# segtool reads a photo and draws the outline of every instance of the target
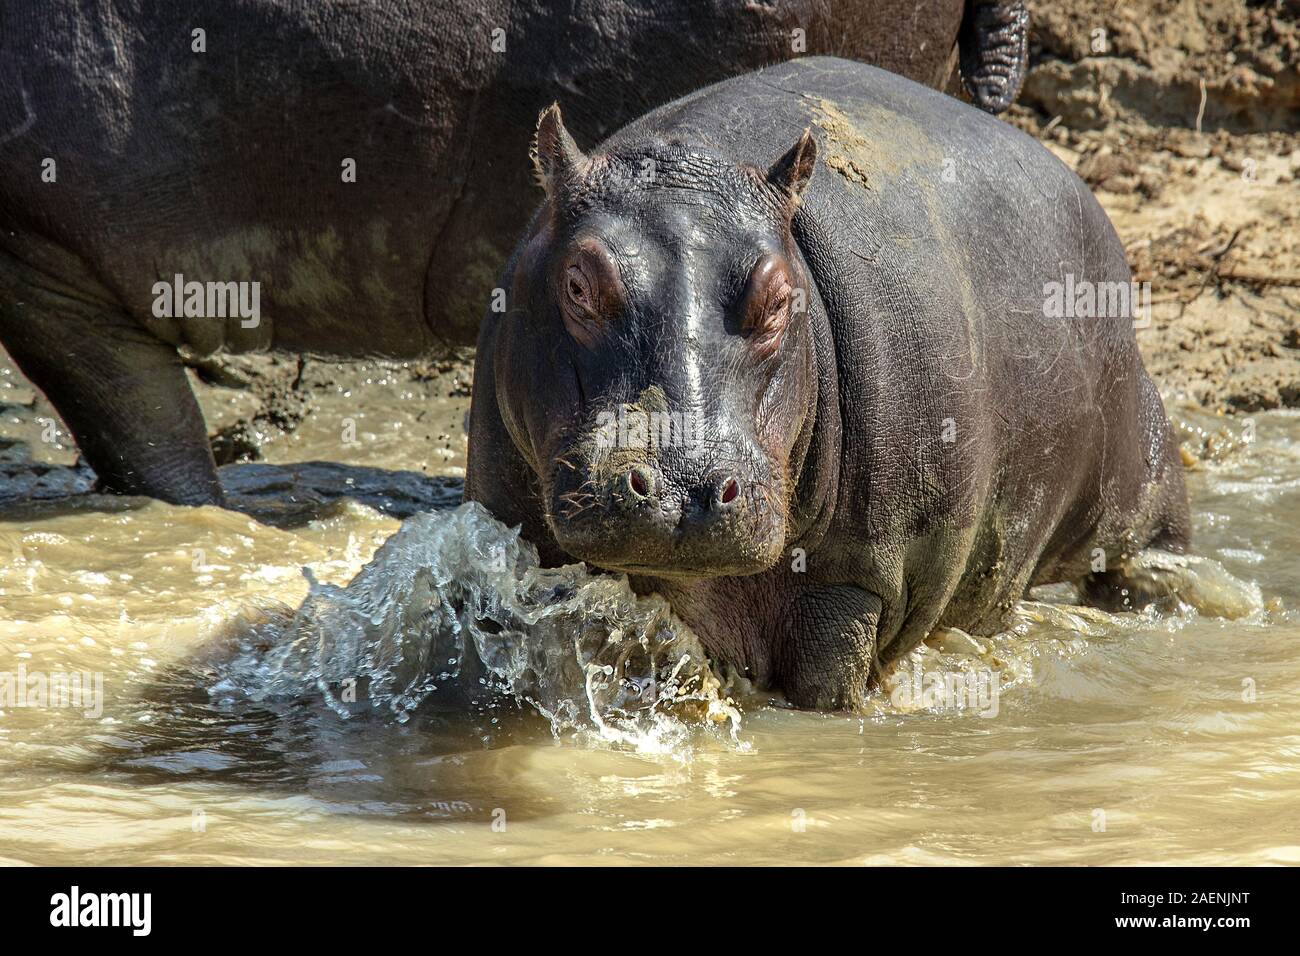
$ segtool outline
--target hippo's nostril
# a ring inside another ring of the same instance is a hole
[[[733,476],[729,476],[718,483],[716,500],[719,507],[726,508],[734,504],[739,499],[741,487],[739,480]]]
[[[651,495],[654,485],[654,477],[649,468],[643,465],[639,465],[630,469],[627,475],[627,485],[632,494],[639,498],[645,498]]]

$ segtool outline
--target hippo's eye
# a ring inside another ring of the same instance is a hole
[[[593,349],[615,316],[619,314],[624,301],[623,288],[617,269],[605,247],[594,240],[587,240],[577,247],[555,278],[556,296],[566,329],[579,344]]]
[[[572,304],[591,313],[595,314],[594,298],[589,280],[578,265],[570,265],[566,271],[565,282],[567,296]]]
[[[752,270],[747,285],[743,329],[750,339],[751,344],[760,357],[766,357],[774,353],[790,320],[794,287],[785,264],[779,256],[769,254],[762,257]]]

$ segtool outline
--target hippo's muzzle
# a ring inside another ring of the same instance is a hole
[[[664,460],[652,455],[636,460],[623,460],[613,467],[577,472],[566,458],[557,469],[552,496],[551,528],[564,550],[594,565],[635,574],[694,578],[757,573],[770,568],[779,557],[784,544],[785,512],[779,487],[756,477],[754,469],[711,462],[708,466],[682,467],[680,460]]]

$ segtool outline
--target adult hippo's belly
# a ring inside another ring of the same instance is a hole
[[[1190,525],[1177,445],[1136,347],[1130,277],[1120,240],[1086,186],[1037,142],[978,111],[892,74],[843,60],[814,57],[730,80],[648,114],[585,155],[551,108],[539,120],[535,155],[548,195],[507,269],[508,310],[484,321],[475,374],[466,494],[524,530],[549,562],[577,559],[630,575],[637,590],[661,592],[716,656],[804,706],[854,707],[883,669],[940,625],[988,634],[1030,584],[1076,581],[1088,597],[1124,593],[1140,550],[1186,548]]]
[[[593,141],[653,107],[719,79],[805,53],[832,53],[872,62],[939,87],[960,58],[973,97],[990,109],[1004,108],[1016,94],[1025,64],[1025,14],[1021,1],[902,0],[653,0],[605,0],[557,5],[539,0],[461,0],[424,4],[327,0],[246,0],[92,5],[70,0],[11,0],[0,15],[0,341],[63,416],[105,487],[193,504],[222,500],[201,420],[175,350],[274,348],[346,357],[417,355],[441,343],[470,344],[505,258],[538,197],[524,152],[538,109],[562,97],[579,134]],[[159,301],[157,282],[242,283],[244,311]]]

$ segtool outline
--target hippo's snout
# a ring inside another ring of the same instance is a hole
[[[628,469],[627,473],[611,482],[610,494],[624,510],[636,509],[647,503],[660,505],[658,513],[668,519],[675,519],[679,528],[685,523],[698,523],[712,521],[740,511],[743,503],[741,498],[742,478],[730,472],[722,472],[712,475],[697,487],[689,489],[681,500],[674,500],[658,470],[646,464],[637,464]]]
[[[630,573],[696,577],[756,573],[772,566],[784,544],[784,510],[772,488],[738,467],[716,467],[694,476],[648,459],[636,462],[601,478],[590,477],[573,487],[555,489],[552,528],[564,550],[594,565]]]

